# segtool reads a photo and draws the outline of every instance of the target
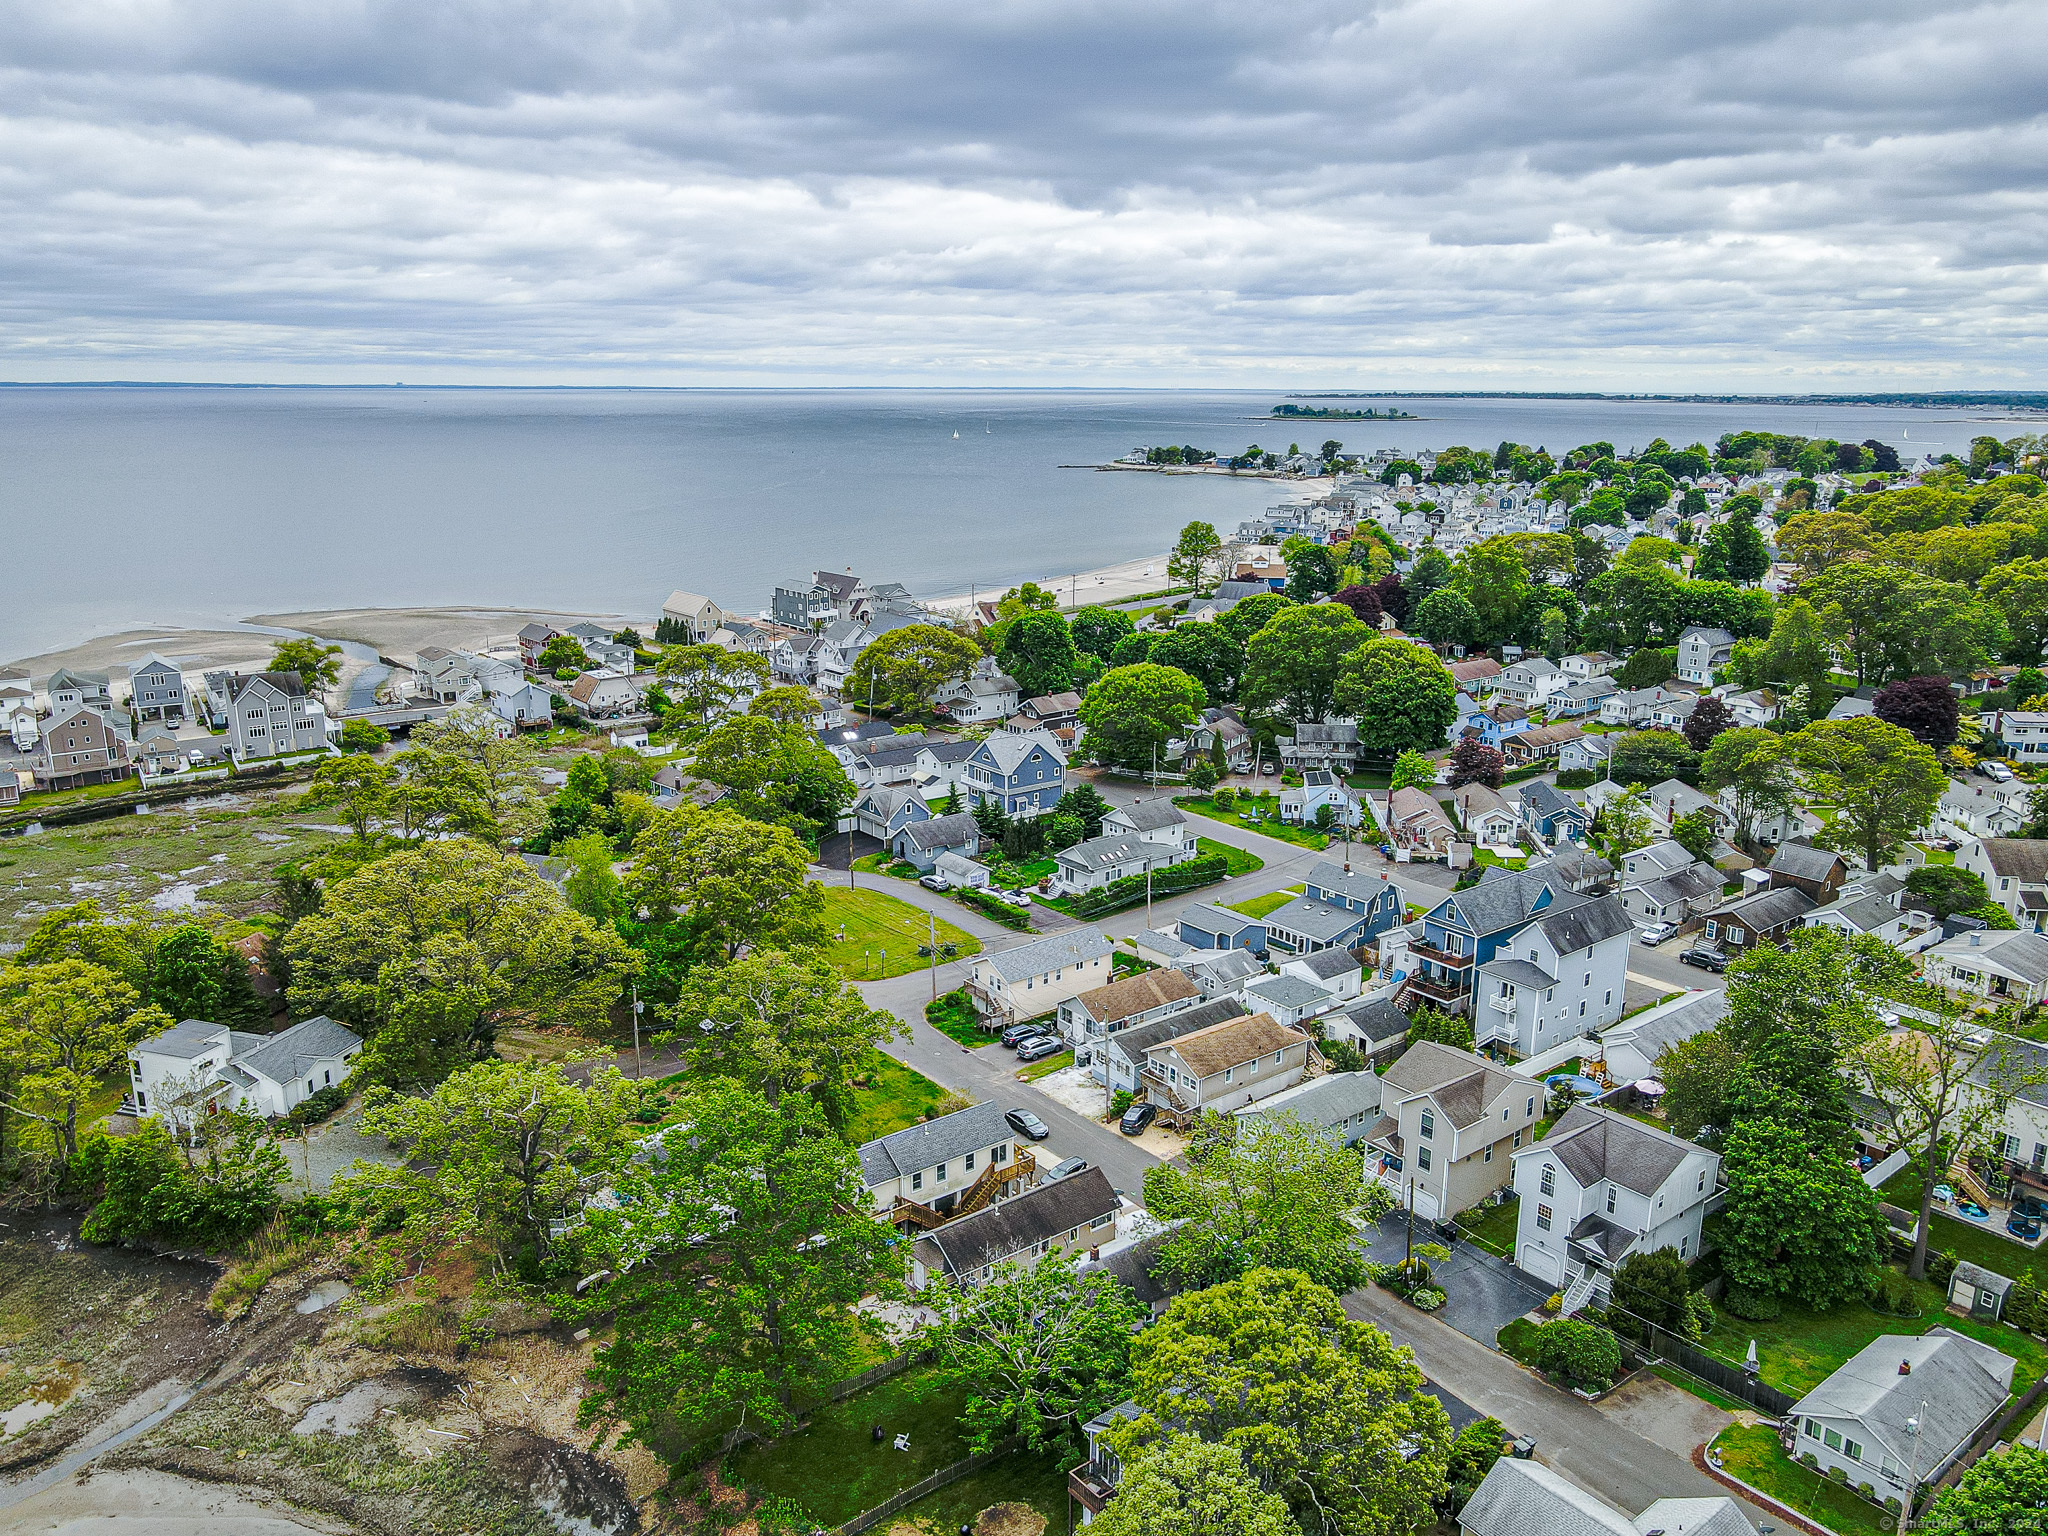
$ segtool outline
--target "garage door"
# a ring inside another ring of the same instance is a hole
[[[1545,1284],[1560,1285],[1563,1277],[1563,1256],[1535,1244],[1528,1244],[1522,1249],[1521,1268]]]
[[[1439,1216],[1439,1201],[1433,1193],[1423,1190],[1416,1190],[1413,1196],[1413,1207],[1416,1215],[1421,1218],[1433,1220]]]

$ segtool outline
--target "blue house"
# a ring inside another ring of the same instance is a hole
[[[1450,895],[1427,912],[1421,920],[1421,938],[1410,946],[1415,969],[1409,985],[1420,998],[1453,1013],[1464,1012],[1471,1002],[1477,967],[1491,961],[1500,945],[1508,943],[1557,898],[1544,875],[1536,871],[1488,872],[1492,877]]]
[[[1241,949],[1262,953],[1267,947],[1267,930],[1263,922],[1211,903],[1198,903],[1185,910],[1180,918],[1178,936],[1182,942],[1196,949]]]
[[[1337,862],[1323,861],[1314,866],[1307,879],[1304,894],[1268,914],[1264,920],[1268,939],[1301,955],[1332,948],[1352,949],[1376,939],[1379,934],[1402,921],[1404,898],[1400,887],[1384,876],[1350,872]]]
[[[1523,783],[1518,792],[1523,822],[1545,843],[1554,843],[1561,836],[1581,836],[1590,828],[1590,815],[1548,781],[1538,779]]]
[[[877,786],[866,791],[856,800],[851,813],[859,831],[888,844],[911,823],[930,819],[930,812],[921,796],[912,788]]]
[[[1011,817],[1033,818],[1052,810],[1064,795],[1065,759],[1049,733],[999,730],[982,741],[967,761],[966,776],[972,804],[996,803]]]

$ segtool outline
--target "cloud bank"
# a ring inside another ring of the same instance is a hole
[[[1757,388],[2021,386],[2047,383],[2048,6],[2020,4],[1438,0],[1418,4],[844,3],[184,0],[15,0],[0,13],[0,377],[551,382]]]

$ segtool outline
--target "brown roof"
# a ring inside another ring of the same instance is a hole
[[[1558,744],[1577,739],[1585,734],[1583,727],[1577,723],[1558,723],[1530,729],[1516,734],[1508,739],[1522,743],[1525,747]]]
[[[1176,1002],[1197,997],[1201,993],[1182,971],[1161,968],[1127,977],[1120,981],[1082,993],[1077,1000],[1097,1021],[1115,1022]]]
[[[2048,879],[2048,841],[2032,839],[1987,838],[1981,840],[1983,854],[1995,874],[2009,878],[2016,877],[2027,883],[2040,883]]]
[[[1449,669],[1457,683],[1483,680],[1500,674],[1503,669],[1501,663],[1490,657],[1481,657],[1449,663]]]
[[[1268,1014],[1258,1013],[1196,1031],[1155,1049],[1171,1049],[1201,1079],[1246,1063],[1265,1053],[1308,1042],[1309,1035],[1280,1024]]]

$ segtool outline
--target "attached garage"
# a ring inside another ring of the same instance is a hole
[[[1564,1265],[1562,1255],[1534,1243],[1523,1245],[1519,1267],[1542,1283],[1558,1286],[1563,1282]]]
[[[1413,1194],[1413,1210],[1418,1217],[1430,1220],[1438,1219],[1440,1211],[1439,1203],[1435,1194],[1426,1190],[1416,1189]]]

